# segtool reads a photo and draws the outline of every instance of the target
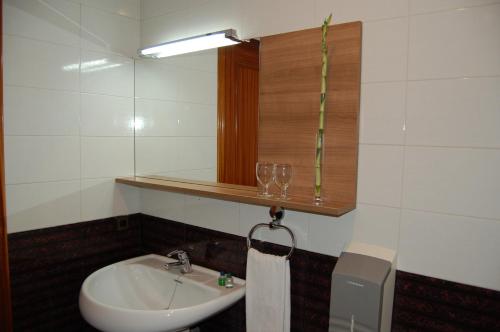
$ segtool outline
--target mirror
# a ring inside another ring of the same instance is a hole
[[[135,176],[158,178],[178,178],[190,181],[206,181],[255,186],[255,164],[257,160],[258,103],[259,87],[259,41],[252,40],[237,45],[160,59],[138,59],[135,63]]]
[[[361,21],[330,26],[334,32],[328,35],[330,45],[336,45],[329,54],[328,78],[333,84],[327,84],[326,119],[323,170],[316,177],[316,135],[318,127],[318,99],[321,83],[318,78],[322,73],[320,36],[322,29],[316,28],[263,37],[255,49],[255,69],[244,54],[236,62],[237,52],[229,52],[234,46],[206,52],[158,60],[138,60],[136,66],[136,107],[137,119],[136,162],[137,174],[152,177],[174,176],[184,178],[212,180],[209,184],[194,184],[185,179],[182,183],[155,182],[150,179],[124,180],[144,186],[182,192],[187,191],[226,198],[237,197],[251,203],[263,203],[262,198],[255,196],[257,188],[234,188],[222,191],[236,182],[222,181],[224,186],[214,181],[217,168],[217,178],[222,180],[221,169],[230,168],[234,175],[246,169],[252,172],[250,177],[255,181],[255,160],[242,167],[241,160],[248,161],[253,152],[257,156],[257,137],[255,133],[255,149],[249,148],[248,152],[239,146],[238,142],[248,140],[251,120],[246,111],[250,104],[262,106],[255,118],[254,132],[258,134],[259,160],[293,165],[293,184],[289,195],[301,201],[299,205],[289,204],[296,209],[320,212],[310,207],[316,178],[321,180],[322,196],[334,215],[339,215],[355,207],[356,196],[361,65]],[[242,134],[242,138],[220,135],[221,127]],[[232,156],[217,164],[221,152],[225,157],[226,153]],[[222,113],[228,113],[224,123],[220,119]],[[206,59],[197,64],[200,58]]]
[[[135,67],[135,175],[154,178],[169,177],[191,180],[217,181],[217,49],[159,59],[136,59]]]

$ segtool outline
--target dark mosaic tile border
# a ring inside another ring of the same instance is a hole
[[[141,224],[139,215],[132,215],[123,217],[98,220],[10,234],[8,238],[13,309],[14,331],[96,331],[81,318],[78,307],[78,295],[83,280],[92,272],[111,263],[136,256],[141,254]],[[118,219],[128,219],[128,228],[124,230],[117,230]]]
[[[9,241],[15,331],[97,331],[84,322],[78,311],[78,294],[82,281],[92,272],[111,263],[146,253],[165,254],[174,249],[184,249],[189,253],[193,262],[217,270],[227,271],[244,278],[246,271],[246,238],[141,214],[105,219],[37,230],[10,234]],[[397,271],[393,318],[393,331],[500,331],[500,292],[456,283],[439,279]],[[331,274],[337,258],[297,249],[291,259],[292,331],[328,331]],[[200,324],[201,331],[245,331],[245,304],[243,299],[229,309]],[[256,241],[254,245],[263,252],[288,253],[288,247]],[[117,221],[124,218],[128,219],[128,229],[118,230]]]
[[[500,292],[405,272],[397,270],[393,317],[393,331],[444,331],[449,332],[500,331]],[[229,271],[240,277],[245,277],[246,261],[246,238],[154,217],[142,215],[144,250],[161,254],[176,248],[181,248],[188,251],[196,264],[204,265],[216,270]],[[292,314],[291,331],[328,331],[331,274],[335,265],[337,258],[298,249],[291,258],[291,290]],[[200,325],[202,331],[245,331],[245,319],[244,300],[236,306],[206,321]],[[267,243],[255,243],[256,247],[266,252],[285,254],[289,251],[288,247]]]
[[[464,331],[500,331],[500,292],[483,288],[466,285],[444,280],[401,271],[397,271],[393,318],[393,330],[400,331]]]

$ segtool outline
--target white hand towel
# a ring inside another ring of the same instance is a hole
[[[289,262],[285,256],[279,256],[264,254],[252,248],[248,252],[246,276],[246,328],[247,332],[290,332],[290,275]]]

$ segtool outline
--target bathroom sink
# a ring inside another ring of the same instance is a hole
[[[245,281],[234,277],[234,288],[226,288],[217,286],[218,272],[192,264],[193,273],[182,274],[178,269],[165,269],[164,264],[175,260],[162,256],[151,254],[123,261],[104,267],[88,276],[81,287],[79,302],[80,311],[87,322],[98,329],[107,332],[152,332],[177,331],[190,327],[232,305],[245,295]]]

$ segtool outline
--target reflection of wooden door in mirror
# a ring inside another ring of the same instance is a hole
[[[217,152],[218,182],[252,186],[256,186],[255,167],[258,153],[257,146],[258,120],[259,72],[259,42],[255,40],[231,46],[220,48],[218,52],[218,113]]]

